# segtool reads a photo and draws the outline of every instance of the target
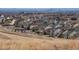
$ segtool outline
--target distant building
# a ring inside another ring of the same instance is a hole
[[[8,24],[13,25],[14,25],[16,21],[16,19],[14,19],[11,21],[12,22]]]
[[[3,15],[1,15],[0,18],[0,23],[1,23],[5,20],[5,16]]]

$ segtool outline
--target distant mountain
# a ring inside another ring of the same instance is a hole
[[[18,13],[22,12],[29,13],[37,13],[35,12],[42,13],[52,13],[56,12],[61,13],[68,13],[66,12],[75,13],[79,13],[79,8],[0,8],[0,13]]]

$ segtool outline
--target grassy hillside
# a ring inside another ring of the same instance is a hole
[[[25,49],[29,50],[27,49],[32,50],[40,50],[38,49],[43,50],[41,49],[45,50],[49,50],[56,49],[56,50],[61,49],[79,49],[79,40],[67,40],[54,38],[50,38],[41,36],[38,37],[38,35],[35,35],[31,36],[31,35],[24,37],[26,36],[18,35],[19,34],[16,35],[15,33],[11,33],[5,32],[2,30],[0,30],[0,49],[5,49],[3,50],[7,49],[16,50],[16,49],[23,50],[21,49],[25,50]]]

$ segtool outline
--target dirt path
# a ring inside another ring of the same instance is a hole
[[[58,49],[79,49],[79,40],[72,40],[58,39],[60,38],[56,39],[58,38],[52,38],[53,39],[55,40],[50,40],[51,38],[44,37],[42,35],[43,39],[39,36],[38,38],[38,35],[32,35],[34,36],[29,35],[25,34],[27,35],[24,34],[24,37],[21,33],[17,34],[19,33],[13,33],[7,32],[3,30],[0,28],[0,49],[9,49],[13,50],[14,48],[14,50],[18,49],[22,50],[20,49],[25,49],[23,50],[27,49],[28,51],[29,49],[33,50],[31,49],[36,50],[40,50],[38,49],[42,50],[41,49],[45,50]],[[22,35],[19,35],[20,34]]]
[[[7,39],[24,39],[27,38],[22,36],[11,34],[0,32],[0,38]]]

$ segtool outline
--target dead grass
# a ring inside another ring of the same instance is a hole
[[[65,51],[65,49],[69,50],[73,49],[74,50],[79,49],[79,40],[68,40],[62,39],[52,38],[40,36],[35,35],[31,36],[30,35],[25,37],[26,36],[22,36],[17,34],[18,35],[14,34],[0,31],[0,49],[3,50],[7,50],[5,49],[10,50],[18,50],[16,49],[21,50],[60,50],[64,49]],[[19,32],[19,34],[20,34],[20,33]]]
[[[26,50],[26,49],[29,50],[27,49],[32,50],[43,50],[41,49],[46,50],[52,50],[52,49],[56,50],[61,49],[59,50],[64,49],[79,49],[79,40],[48,40],[42,39],[44,40],[40,39],[26,38],[27,39],[23,38],[25,39],[19,39],[15,38],[17,39],[7,39],[9,40],[4,39],[0,39],[0,49],[6,49],[17,50],[15,49],[23,50],[21,49]]]

